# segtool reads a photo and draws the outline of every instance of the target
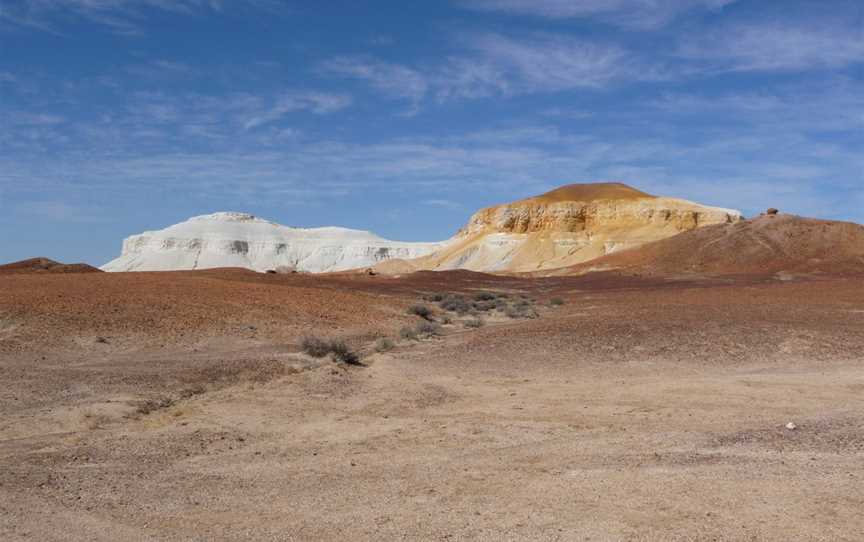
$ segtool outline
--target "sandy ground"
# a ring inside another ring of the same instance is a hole
[[[0,540],[860,540],[864,529],[864,278],[785,280],[746,278],[671,280],[595,276],[525,280],[462,273],[420,274],[408,278],[272,276],[217,271],[211,272],[0,277]],[[404,309],[430,291],[474,291],[478,289],[524,293],[536,299],[539,319],[492,318],[479,330],[447,325],[441,338],[400,342],[388,353],[373,353],[370,342],[417,320]],[[365,368],[315,360],[299,352],[298,337],[307,332],[347,337],[364,355]],[[547,303],[555,295],[566,301],[557,308]]]

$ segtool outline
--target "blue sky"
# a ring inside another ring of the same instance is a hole
[[[448,238],[479,207],[532,195],[565,183],[616,180],[652,192],[755,213],[769,206],[811,216],[864,222],[864,4],[858,0],[443,0],[422,2],[335,0],[0,0],[0,262],[40,255],[101,264],[119,253],[122,237],[218,210],[248,211],[293,226],[339,225],[370,230],[399,241]]]

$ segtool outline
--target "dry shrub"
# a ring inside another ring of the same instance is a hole
[[[469,328],[479,328],[486,324],[481,318],[471,318],[463,322],[464,327]]]
[[[315,358],[320,358],[324,357],[330,353],[330,346],[329,341],[313,336],[306,336],[301,339],[300,347],[303,352]]]
[[[345,340],[341,339],[324,339],[312,336],[306,336],[301,341],[301,348],[306,354],[316,358],[322,358],[332,353],[334,360],[344,363],[354,365],[361,365],[359,355],[352,351]]]
[[[433,313],[431,309],[427,306],[422,304],[415,304],[408,308],[407,312],[408,314],[415,315],[427,320],[431,320]]]
[[[416,335],[421,336],[428,337],[440,335],[441,330],[439,325],[432,322],[424,321],[418,323],[415,327],[414,331],[416,332]]]
[[[376,352],[382,353],[393,349],[395,346],[394,342],[388,338],[379,338],[376,342],[374,347]]]

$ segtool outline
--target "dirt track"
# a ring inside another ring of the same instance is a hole
[[[858,540],[864,529],[864,408],[864,278],[785,281],[748,278],[688,281],[603,277],[522,280],[462,273],[417,275],[409,278],[269,276],[233,271],[159,274],[0,277],[0,537],[4,540],[379,540],[383,539],[504,540]],[[424,292],[482,290],[521,292],[537,299],[540,319],[498,319],[477,330],[445,325],[445,336],[420,342],[404,341],[387,354],[371,354],[370,342],[412,321],[404,310]],[[365,368],[313,361],[297,351],[298,337],[309,332],[346,336],[367,354]],[[553,295],[566,299],[562,307],[547,306]]]

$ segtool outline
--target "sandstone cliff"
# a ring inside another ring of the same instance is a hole
[[[435,253],[412,261],[387,263],[378,268],[383,271],[398,272],[421,269],[466,269],[478,271],[497,271],[520,272],[556,268],[588,261],[615,252],[635,247],[707,225],[735,223],[742,218],[739,211],[705,206],[679,199],[652,196],[620,183],[570,184],[539,196],[483,209],[473,215],[466,226],[450,241]]]

